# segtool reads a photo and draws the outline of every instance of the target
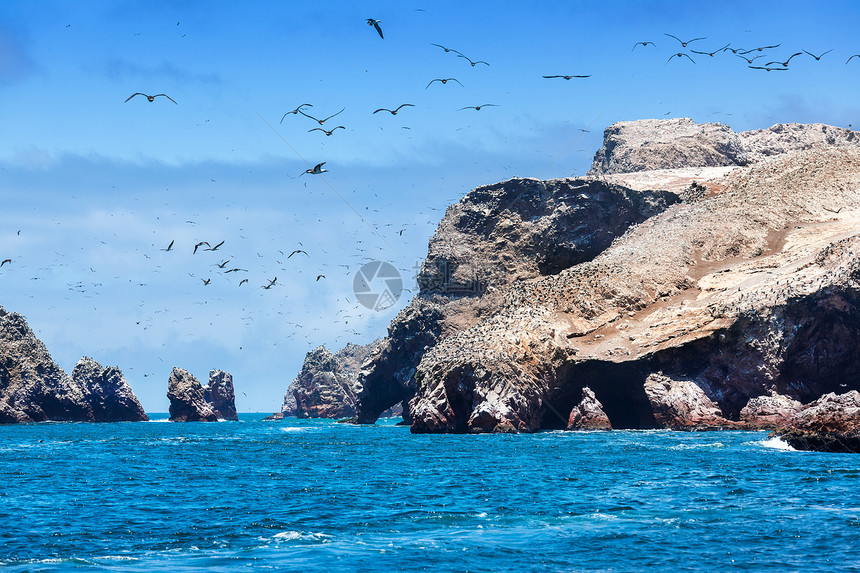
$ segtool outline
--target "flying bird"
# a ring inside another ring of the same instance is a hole
[[[345,129],[345,127],[343,126],[336,126],[330,130],[326,130],[323,128],[313,128],[309,130],[308,131],[308,132],[317,131],[321,131],[327,136],[331,136],[334,131],[339,128]]]
[[[222,269],[224,269],[226,265],[231,261],[228,259],[219,264],[215,265]]]
[[[325,275],[321,274],[316,276],[316,282],[317,282],[322,278],[326,278]]]
[[[285,117],[290,114],[298,114],[300,111],[302,107],[313,107],[312,104],[301,104],[295,109],[291,111],[286,112],[282,117],[280,123],[282,123]]]
[[[299,110],[299,113],[307,117],[316,121],[321,125],[322,125],[328,120],[338,115],[343,112],[345,108],[338,112],[321,120],[304,113],[303,111]]]
[[[165,97],[174,103],[178,105],[176,101],[171,98],[167,95],[162,93],[151,96],[140,92],[137,92],[128,97],[124,102],[127,102],[137,95],[141,95],[147,98],[149,102],[153,102],[156,97]]]
[[[639,45],[643,45],[643,47],[648,47],[646,46],[650,44],[656,48],[656,44],[652,42],[648,41],[641,41],[634,44],[632,51]]]
[[[489,106],[498,106],[498,104],[491,104],[487,103],[489,104],[484,104],[477,106],[468,106],[461,108],[458,109],[458,111],[468,109],[474,109],[479,112],[481,108]]]
[[[247,269],[235,268],[233,268],[226,271],[225,270],[225,275],[226,273],[237,272],[248,272]]]
[[[566,80],[569,80],[573,78],[585,78],[592,77],[589,75],[545,75],[542,77],[547,79],[558,78],[562,78]]]
[[[458,53],[458,57],[464,58],[468,60],[472,67],[474,67],[480,63],[488,66],[490,65],[488,62],[480,60],[478,61],[473,61],[469,58],[461,53]]]
[[[270,280],[268,285],[263,286],[262,288],[267,290],[274,286],[277,280],[277,277],[274,277],[274,278]]]
[[[323,162],[319,164],[318,164],[311,169],[307,169],[304,173],[300,174],[300,176],[306,174],[320,174],[324,172],[325,172],[329,171],[321,167],[327,162]]]
[[[764,55],[757,55],[752,58],[747,58],[746,56],[738,54],[735,54],[736,56],[745,60],[750,64],[756,59],[764,57]]]
[[[201,241],[194,246],[193,254],[196,254],[197,251],[200,246],[204,245],[211,246],[208,242],[204,241]]]
[[[161,249],[166,252],[171,250],[173,246],[175,241],[173,240],[172,240],[166,249]]]
[[[202,279],[204,285],[209,285],[211,280],[210,278],[204,279],[201,278],[201,281]]]
[[[307,252],[303,250],[299,249],[292,251],[288,256],[287,258],[290,259],[289,258],[298,253],[302,253],[306,255],[307,256],[309,256]]]
[[[380,20],[376,19],[368,18],[366,21],[369,26],[373,26],[376,30],[378,33],[380,37],[384,39],[383,33],[379,25]]]
[[[1,262],[0,263],[0,267],[8,263],[11,264],[12,262],[12,260],[7,258]]]
[[[778,45],[774,45],[764,46],[741,52],[741,54],[746,54],[754,51],[758,51],[760,52],[764,50],[765,49],[771,49],[779,47],[782,44],[776,44]]]
[[[728,50],[729,44],[726,44],[726,45],[712,52],[708,52],[692,50],[690,52],[703,55],[707,55],[711,57],[714,57],[717,52]]]
[[[679,57],[683,56],[688,58],[689,60],[695,64],[695,62],[689,55],[681,52],[674,54],[666,61],[667,65],[670,60],[675,57]]]
[[[696,38],[686,41],[686,42],[681,40],[677,37],[673,35],[667,33],[663,33],[666,35],[677,40],[681,43],[682,47],[687,47],[688,44],[698,40],[706,39],[706,37]]]
[[[443,49],[446,53],[451,52],[453,52],[457,54],[461,54],[462,53],[458,51],[453,49],[447,48],[446,47],[439,44],[431,43],[431,45],[439,47]]]
[[[788,68],[782,67],[778,67],[758,66],[754,66],[750,65],[749,68],[753,69],[757,69],[769,71],[786,71],[787,69]]]
[[[804,52],[812,57],[817,61],[824,55],[834,50],[830,49],[821,54],[817,56],[814,54],[808,51],[804,50],[802,51]]]
[[[856,54],[851,56],[850,56],[846,62],[847,65],[854,57],[856,57],[860,58],[860,54]]]
[[[238,286],[242,286],[241,285],[248,282],[248,281],[247,277],[246,279],[242,279],[239,284]]]
[[[803,53],[801,52],[797,52],[789,57],[785,62],[782,62],[774,61],[766,63],[765,66],[769,66],[772,64],[777,63],[784,67],[788,67],[790,60],[796,56],[800,55]]]
[[[437,78],[430,81],[427,85],[425,89],[429,88],[430,85],[435,82],[442,82],[440,83],[445,84],[449,81],[453,81],[457,83],[462,86],[464,85],[455,78],[447,78],[443,79],[439,78]]]
[[[385,108],[381,108],[374,111],[373,114],[375,114],[381,111],[387,111],[393,115],[396,115],[401,108],[406,107],[414,107],[414,104],[405,103],[400,105],[396,109],[392,110]]]
[[[219,249],[219,248],[226,242],[222,240],[221,242],[212,247],[203,250],[208,251],[215,251]]]

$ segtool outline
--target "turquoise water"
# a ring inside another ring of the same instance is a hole
[[[287,571],[717,571],[860,571],[860,456],[787,451],[758,432],[687,433],[659,431],[592,433],[547,432],[529,435],[411,435],[408,429],[384,422],[368,428],[321,421],[261,422],[261,416],[244,415],[242,423],[191,423],[45,424],[0,427],[0,568],[4,571],[232,571],[252,569]]]

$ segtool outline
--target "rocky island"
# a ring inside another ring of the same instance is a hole
[[[830,126],[790,124],[735,134],[727,126],[672,119],[616,123],[606,130],[603,144],[587,177],[546,181],[517,179],[477,188],[448,209],[432,239],[419,279],[420,291],[390,325],[387,336],[360,368],[357,421],[370,424],[387,408],[402,401],[413,432],[491,432],[589,428],[770,429],[815,416],[815,401],[860,389],[860,189],[860,138],[855,131]],[[854,414],[839,419],[843,429],[860,421]]]
[[[237,421],[238,417],[235,405],[235,395],[232,378],[230,374],[221,370],[211,370],[209,377],[209,384],[205,387],[191,374],[186,370],[174,367],[171,372],[168,382],[168,392],[170,421],[175,422],[211,421],[225,420]]]
[[[12,423],[54,421],[79,421],[98,422],[121,421],[141,421],[149,419],[118,367],[103,367],[90,357],[81,358],[70,377],[54,362],[43,343],[38,339],[20,314],[11,313],[0,307],[0,423]]]

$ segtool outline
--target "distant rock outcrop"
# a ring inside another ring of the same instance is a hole
[[[610,420],[604,411],[603,406],[596,397],[593,391],[587,387],[582,388],[582,399],[571,411],[568,418],[567,430],[608,430],[612,429]]]
[[[238,420],[235,404],[235,396],[231,375],[221,370],[214,370],[210,372],[210,378],[208,387],[203,387],[197,379],[186,370],[174,367],[169,378],[167,395],[170,401],[170,420],[176,422],[232,420]]]
[[[801,410],[782,427],[773,432],[771,436],[777,436],[796,449],[846,453],[860,453],[860,392],[853,390],[843,394],[828,393]]]
[[[84,357],[75,368],[71,378],[55,364],[44,345],[33,333],[22,316],[16,313],[9,313],[0,306],[0,423],[55,421],[139,421],[148,419],[130,387],[117,367],[103,368],[91,358]]]
[[[615,123],[605,130],[603,147],[596,153],[589,175],[613,174],[676,168],[734,166],[746,166],[776,155],[811,149],[860,144],[860,135],[853,130],[820,124],[776,124],[770,128],[736,133],[728,126],[718,123],[697,124],[688,118],[624,121]]]
[[[356,415],[356,398],[361,389],[359,375],[363,363],[379,346],[381,341],[377,340],[367,345],[349,344],[334,354],[322,345],[306,355],[301,371],[288,387],[281,412],[284,416],[295,416],[301,418],[350,418]]]

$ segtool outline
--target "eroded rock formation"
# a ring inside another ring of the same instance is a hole
[[[141,406],[119,369],[115,367],[103,368],[91,358],[84,357],[76,366],[71,377],[55,364],[44,345],[34,334],[20,314],[7,312],[0,306],[0,423],[55,421],[139,421],[148,419]]]
[[[771,434],[779,437],[796,449],[846,453],[860,453],[860,392],[853,390],[842,394],[828,393],[799,411],[783,426]]]
[[[210,372],[209,385],[205,387],[191,374],[186,370],[174,367],[169,378],[167,395],[170,401],[169,411],[171,421],[178,422],[233,420],[238,420],[235,404],[235,397],[231,374],[220,370],[214,370]]]

